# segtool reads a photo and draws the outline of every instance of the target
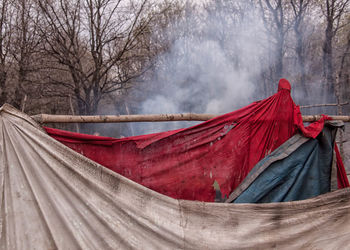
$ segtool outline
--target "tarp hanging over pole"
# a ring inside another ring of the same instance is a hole
[[[216,192],[212,186],[218,184],[223,198],[229,196],[238,186],[256,164],[298,132],[307,137],[316,138],[323,128],[326,116],[304,128],[299,107],[295,105],[290,95],[291,87],[287,79],[281,79],[276,94],[264,100],[253,103],[236,111],[223,115],[189,128],[153,134],[118,139],[80,134],[50,128],[46,128],[48,134],[74,150],[120,174],[151,189],[174,198],[204,201],[214,201]],[[345,175],[340,175],[338,181],[341,187],[349,186]],[[344,172],[344,168],[340,166],[338,170]]]
[[[337,182],[337,176],[336,157],[333,157],[334,153],[335,138],[337,128],[328,121],[322,132],[315,139],[302,136],[298,134],[294,136],[257,164],[239,186],[235,189],[226,202],[245,203],[264,203],[293,201],[306,199],[338,189]]]
[[[68,148],[49,136],[28,116],[8,106],[3,106],[0,111],[0,249],[245,249],[291,249],[344,249],[350,245],[350,189],[343,189],[303,201],[262,204],[227,204],[177,200],[160,194],[144,187],[92,161]]]

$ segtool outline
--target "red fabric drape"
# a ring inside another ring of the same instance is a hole
[[[251,104],[236,111],[223,115],[189,128],[119,139],[74,133],[50,128],[45,128],[49,135],[76,151],[112,170],[151,189],[174,198],[204,201],[214,201],[215,193],[213,186],[215,181],[219,184],[222,194],[227,196],[238,186],[255,164],[282,144],[299,130],[306,136],[315,138],[323,128],[324,122],[328,118],[324,116],[320,121],[313,123],[307,127],[303,125],[299,107],[295,105],[290,95],[290,83],[285,79],[280,79],[278,93],[268,98]]]
[[[348,187],[350,186],[349,183],[344,166],[339,150],[337,145],[335,142],[335,148],[337,167],[337,173],[338,187],[339,189],[343,188]]]

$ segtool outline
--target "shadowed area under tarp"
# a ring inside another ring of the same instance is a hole
[[[90,160],[65,146],[46,134],[44,130],[29,117],[5,104],[0,110],[0,245],[0,249],[270,249],[346,249],[350,244],[350,190],[347,188],[302,201],[262,204],[235,204],[213,203],[179,200],[165,196],[146,188]]]

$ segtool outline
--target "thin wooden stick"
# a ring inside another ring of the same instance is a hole
[[[343,106],[349,104],[349,102],[343,102],[345,103],[341,103],[337,104],[339,103],[325,104],[320,104],[308,105],[300,106],[300,108],[307,108],[318,107],[333,106],[340,106],[338,105]]]
[[[32,116],[33,119],[40,123],[108,123],[131,122],[153,122],[176,121],[205,121],[213,118],[219,115],[211,114],[205,114],[185,113],[180,114],[158,114],[136,115],[108,115],[86,116],[59,115],[40,114]],[[303,122],[311,122],[319,120],[323,116],[319,115],[307,115],[303,116]],[[329,116],[335,120],[340,120],[344,122],[350,122],[350,116]]]
[[[158,114],[136,115],[108,115],[86,116],[57,115],[42,114],[33,116],[31,117],[40,123],[106,123],[129,122],[152,122],[175,121],[205,121],[217,116],[212,114],[202,114],[184,113],[182,114]]]
[[[73,96],[69,95],[69,100],[70,108],[73,116],[74,114],[75,116],[75,113],[72,101],[72,97]],[[75,127],[76,125],[76,130],[79,134],[80,131],[79,126],[76,122]]]
[[[27,99],[27,95],[25,93],[24,98],[22,101],[22,105],[21,110],[23,113],[25,110],[26,103]]]
[[[304,122],[313,122],[318,120],[323,116],[319,115],[303,115],[302,117]],[[330,115],[328,116],[332,118],[332,120],[336,120],[346,122],[350,122],[350,116],[335,115],[333,116],[334,115]]]

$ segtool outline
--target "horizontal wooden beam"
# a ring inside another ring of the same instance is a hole
[[[107,115],[85,116],[61,115],[55,115],[41,114],[32,116],[33,119],[40,123],[109,123],[132,122],[153,122],[176,121],[206,121],[218,115],[208,114],[203,114],[185,113],[182,114],[162,114],[130,115]]]
[[[319,115],[303,115],[302,117],[304,122],[313,122],[318,120],[323,116]],[[328,116],[332,118],[332,120],[334,120],[346,122],[350,122],[350,116],[331,115]]]
[[[32,116],[33,119],[40,123],[110,123],[133,122],[154,122],[177,121],[206,121],[219,115],[212,114],[205,114],[185,113],[180,114],[151,114],[143,115],[145,114],[133,115],[99,115],[93,116],[61,115],[57,115],[41,114]],[[321,117],[321,115],[304,115],[302,117],[304,122],[311,122],[319,120]],[[344,122],[350,122],[350,116],[329,116],[336,120],[340,120]]]
[[[340,103],[324,104],[318,104],[308,105],[300,106],[300,108],[307,108],[320,107],[335,106],[344,106],[349,104],[349,102],[343,102],[345,103]]]

